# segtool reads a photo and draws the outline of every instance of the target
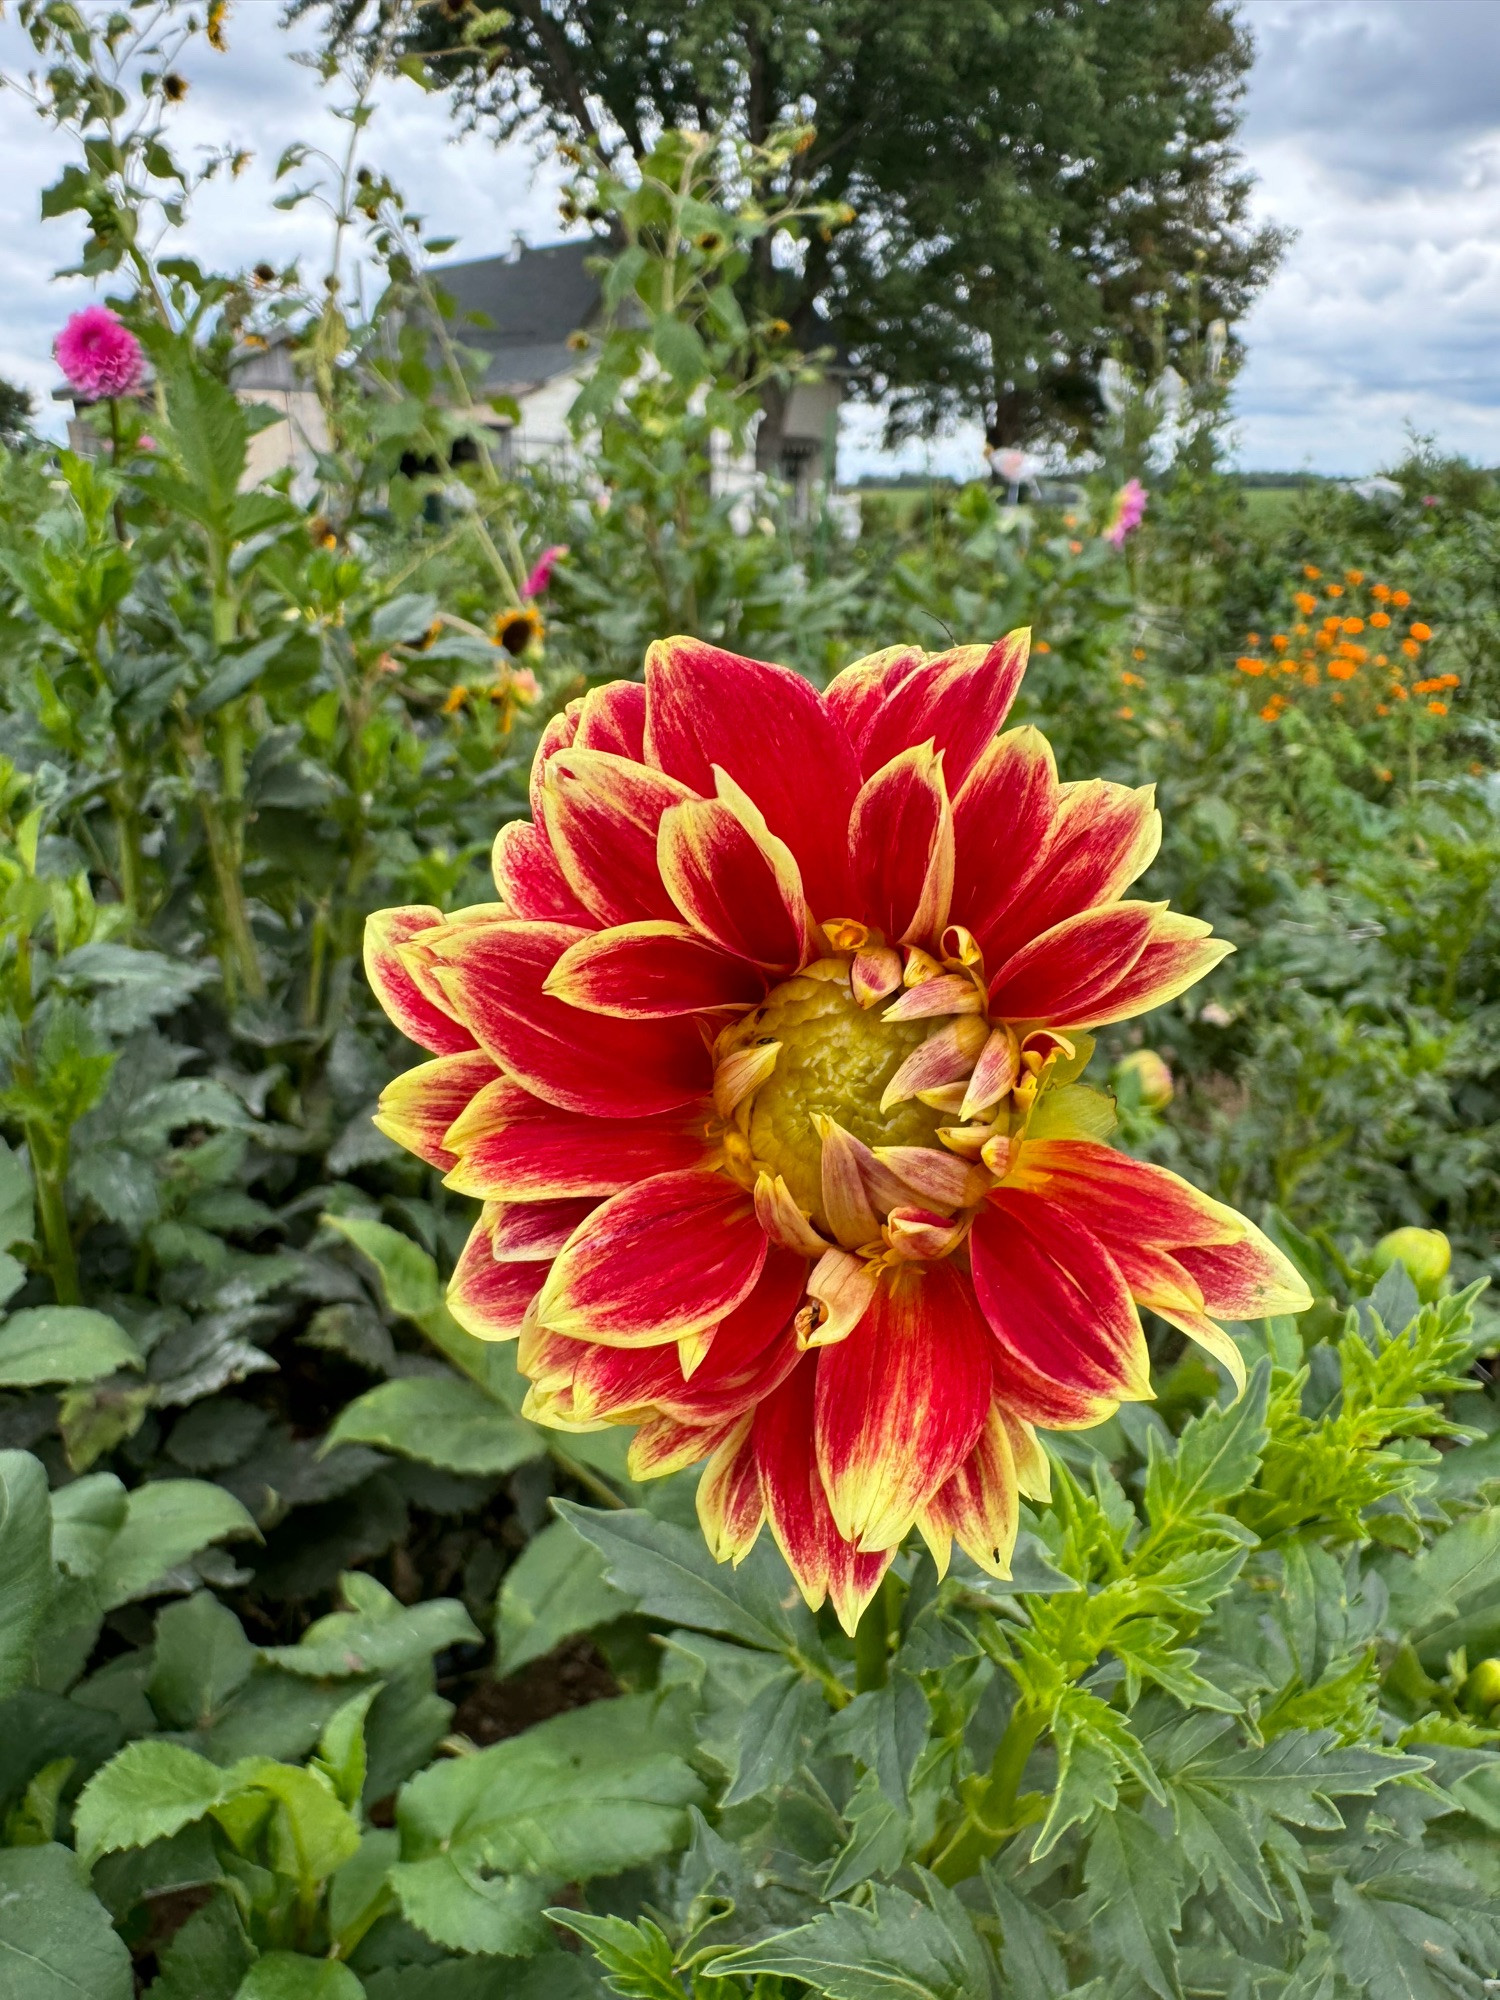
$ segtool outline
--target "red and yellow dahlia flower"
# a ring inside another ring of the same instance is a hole
[[[646,1479],[705,1460],[698,1511],[716,1556],[740,1560],[767,1522],[810,1604],[830,1598],[850,1631],[913,1524],[944,1567],[954,1540],[994,1576],[1008,1575],[1020,1492],[1045,1494],[1048,1465],[1033,1427],[1086,1427],[1152,1392],[1138,1305],[1162,1314],[1242,1377],[1237,1349],[1215,1321],[1299,1310],[1311,1302],[1293,1268],[1250,1222],[1166,1171],[1109,1149],[1110,1101],[1078,1083],[1094,1029],[1160,1005],[1204,975],[1228,951],[1201,922],[1124,895],[1160,842],[1152,794],[1099,780],[1060,785],[1048,743],[1034,727],[1001,731],[1027,662],[1027,634],[934,656],[896,647],[848,667],[822,695],[793,673],[679,638],[651,647],[643,681],[600,687],[551,721],[534,759],[531,820],[503,827],[493,853],[499,901],[444,917],[435,907],[392,909],[371,919],[365,951],[370,980],[396,1025],[433,1054],[384,1093],[378,1124],[485,1205],[451,1282],[453,1315],[480,1338],[518,1340],[532,1418],[568,1430],[635,1425],[631,1470]]]

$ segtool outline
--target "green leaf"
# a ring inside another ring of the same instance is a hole
[[[252,1757],[239,1761],[227,1775],[235,1791],[252,1790],[269,1794],[285,1810],[271,1821],[271,1856],[274,1869],[307,1885],[326,1880],[358,1852],[360,1837],[357,1823],[318,1772],[265,1757]]]
[[[533,1538],[506,1574],[497,1606],[496,1641],[499,1670],[506,1675],[551,1652],[563,1639],[604,1625],[634,1608],[634,1601],[605,1580],[604,1560],[596,1546],[580,1537],[570,1522],[557,1519]]]
[[[358,1806],[364,1787],[368,1763],[365,1729],[369,1709],[381,1690],[381,1683],[376,1683],[356,1693],[331,1716],[320,1737],[315,1765],[332,1785],[341,1802],[352,1810]]]
[[[235,1536],[259,1536],[254,1522],[240,1502],[218,1485],[196,1480],[166,1480],[145,1483],[128,1494],[125,1522],[109,1546],[93,1578],[104,1610],[150,1594],[169,1572],[207,1545]]]
[[[961,1915],[945,1917],[896,1888],[876,1886],[870,1908],[836,1905],[812,1923],[712,1961],[715,1975],[766,1973],[801,1980],[827,2000],[982,2000],[998,1991],[994,1972]]]
[[[90,1864],[104,1853],[143,1846],[179,1831],[228,1797],[236,1787],[230,1774],[184,1746],[160,1740],[141,1740],[129,1744],[94,1776],[81,1792],[74,1811],[74,1833],[79,1852]]]
[[[1393,1559],[1385,1571],[1391,1594],[1391,1618],[1411,1638],[1445,1621],[1457,1617],[1462,1600],[1500,1584],[1500,1506],[1464,1517],[1418,1555],[1408,1560]]]
[[[609,1977],[610,1989],[630,2000],[683,2000],[684,1989],[675,1972],[675,1955],[669,1939],[649,1917],[634,1923],[622,1918],[557,1909],[547,1912],[550,1918],[588,1943]]]
[[[1244,1394],[1227,1406],[1211,1406],[1186,1424],[1169,1458],[1152,1432],[1145,1490],[1146,1511],[1157,1534],[1178,1523],[1215,1512],[1220,1503],[1238,1496],[1253,1480],[1265,1447],[1271,1362],[1264,1357],[1253,1367]]]
[[[548,1884],[520,1875],[490,1877],[481,1866],[466,1867],[446,1854],[393,1866],[389,1878],[405,1919],[435,1943],[452,1949],[498,1957],[527,1957],[545,1943],[548,1931],[540,1915],[549,1895]]]
[[[474,1474],[499,1475],[543,1454],[547,1447],[532,1425],[508,1413],[477,1385],[456,1376],[411,1376],[383,1383],[345,1406],[328,1434],[328,1444],[355,1442],[379,1446],[450,1470]]]
[[[605,1513],[560,1500],[554,1504],[560,1517],[602,1554],[608,1581],[635,1600],[645,1614],[665,1622],[723,1634],[765,1651],[786,1651],[794,1639],[783,1597],[770,1583],[766,1559],[760,1544],[738,1571],[715,1563],[699,1533],[659,1520],[640,1509]]]
[[[329,1214],[322,1219],[349,1240],[378,1270],[385,1299],[391,1310],[420,1324],[424,1316],[443,1305],[443,1289],[434,1259],[409,1237],[383,1223],[366,1218]]]
[[[12,1694],[30,1679],[34,1646],[53,1593],[52,1526],[46,1474],[41,1462],[26,1452],[0,1450],[0,1698]]]
[[[8,2000],[132,2000],[135,1989],[129,1952],[112,1928],[108,1914],[82,1880],[75,1855],[59,1845],[0,1850],[0,1990]]]
[[[11,1316],[0,1328],[0,1387],[11,1388],[44,1384],[92,1381],[125,1368],[138,1370],[144,1366],[141,1354],[124,1329],[106,1315],[86,1308],[51,1305],[26,1309]]]
[[[35,1227],[33,1187],[28,1162],[24,1153],[0,1142],[0,1248],[7,1249],[16,1244],[28,1242],[33,1237]]]
[[[389,1677],[451,1645],[479,1643],[481,1636],[460,1601],[436,1598],[407,1608],[373,1578],[353,1571],[341,1578],[341,1588],[352,1609],[326,1615],[309,1626],[296,1646],[265,1647],[261,1657],[291,1673],[317,1679],[373,1674]]]
[[[1135,1976],[1162,2000],[1177,2000],[1180,1992],[1173,1934],[1180,1920],[1183,1888],[1181,1856],[1129,1807],[1120,1807],[1098,1821],[1089,1846],[1085,1869],[1085,1898],[1079,1915],[1094,1946],[1111,1963]]]
[[[600,1985],[579,1954],[548,1948],[521,1964],[509,1963],[499,1969],[492,1958],[444,1958],[433,1963],[413,1964],[361,1973],[368,2000],[598,2000]],[[682,2000],[680,1989],[672,2000]]]
[[[148,2000],[233,2000],[245,1973],[255,1958],[231,1895],[221,1890],[202,1908],[194,1912],[159,1953],[160,1975],[150,1988]]]
[[[336,1961],[277,1951],[264,1955],[251,1968],[237,1990],[234,2000],[365,2000],[364,1987],[350,1968]]]
[[[72,1577],[91,1579],[97,1572],[109,1548],[126,1520],[129,1498],[122,1483],[114,1474],[95,1474],[72,1481],[51,1495],[53,1553],[59,1566]]]
[[[707,374],[709,365],[706,347],[696,330],[684,320],[664,313],[656,319],[652,329],[652,346],[658,360],[680,389],[691,389]]]
[[[157,1617],[153,1671],[146,1689],[154,1707],[165,1723],[181,1728],[209,1728],[215,1714],[249,1677],[257,1655],[235,1615],[208,1591],[199,1591],[188,1599],[166,1606]]]
[[[601,1701],[549,1721],[483,1751],[432,1766],[407,1783],[398,1797],[397,1816],[407,1862],[441,1854],[467,1875],[498,1871],[532,1874],[557,1884],[610,1873],[657,1858],[679,1845],[686,1835],[686,1807],[702,1800],[702,1786],[679,1752],[678,1734],[657,1698],[641,1695]]]

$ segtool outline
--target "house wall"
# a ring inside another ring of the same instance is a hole
[[[322,407],[315,392],[304,388],[277,389],[236,384],[236,392],[243,403],[270,407],[279,413],[279,420],[258,431],[249,441],[247,464],[242,486],[250,487],[291,466],[294,472],[293,491],[304,500],[313,483],[316,454],[329,449],[329,437]]]

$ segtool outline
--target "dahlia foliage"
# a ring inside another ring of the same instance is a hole
[[[1027,634],[931,657],[896,647],[846,668],[823,695],[791,672],[678,638],[652,647],[642,683],[599,687],[550,723],[532,770],[533,821],[503,827],[493,856],[500,901],[454,913],[404,907],[370,920],[368,974],[393,1021],[434,1056],[390,1085],[377,1122],[484,1207],[451,1283],[453,1315],[482,1339],[518,1338],[530,1417],[567,1430],[635,1424],[631,1471],[648,1479],[706,1459],[698,1512],[718,1559],[742,1559],[767,1522],[810,1604],[829,1598],[850,1631],[913,1524],[944,1567],[954,1540],[990,1574],[1007,1576],[1019,1494],[1045,1495],[1048,1466],[1034,1427],[1083,1428],[1152,1393],[1138,1305],[1179,1326],[1241,1378],[1238,1350],[1216,1321],[1295,1311],[1311,1302],[1290,1264],[1250,1222],[1167,1172],[1109,1149],[1110,1101],[1080,1084],[1093,1030],[1162,1004],[1203,976],[1228,951],[1200,922],[1124,896],[1160,841],[1151,793],[1096,780],[1060,785],[1047,741],[1031,726],[1000,733],[1026,665]]]

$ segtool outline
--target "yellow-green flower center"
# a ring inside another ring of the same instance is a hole
[[[929,1020],[890,1023],[882,1018],[884,1007],[860,1008],[846,981],[798,975],[775,988],[741,1025],[735,1041],[743,1048],[773,1041],[781,1046],[775,1069],[752,1097],[745,1131],[755,1162],[784,1179],[795,1201],[825,1231],[828,1226],[822,1201],[821,1143],[814,1119],[820,1116],[832,1119],[867,1146],[933,1146],[945,1116],[914,1098],[880,1111],[881,1094],[903,1061],[930,1036],[934,1024]]]

